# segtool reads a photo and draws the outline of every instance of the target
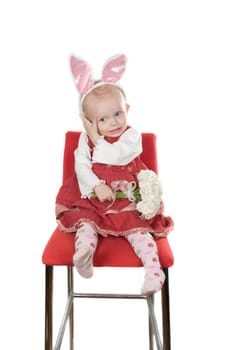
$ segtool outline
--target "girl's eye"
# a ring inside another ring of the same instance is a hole
[[[120,111],[119,111],[115,113],[115,116],[119,116],[123,113]]]
[[[103,117],[99,119],[99,122],[105,122],[106,121],[106,117]]]

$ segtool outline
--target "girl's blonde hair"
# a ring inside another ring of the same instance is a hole
[[[84,112],[83,111],[85,107],[85,100],[87,96],[91,93],[95,95],[96,96],[100,96],[105,94],[108,90],[111,87],[119,89],[126,101],[126,96],[125,92],[121,86],[114,84],[102,82],[101,80],[96,80],[94,83],[93,87],[86,95],[84,94],[80,95],[79,106],[80,104],[80,112]]]

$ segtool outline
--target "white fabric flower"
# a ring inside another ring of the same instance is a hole
[[[141,200],[137,204],[136,209],[141,213],[141,217],[145,219],[150,219],[155,216],[159,209],[162,197],[162,187],[159,179],[157,175],[154,171],[150,170],[141,170],[137,176],[139,184],[139,189]]]

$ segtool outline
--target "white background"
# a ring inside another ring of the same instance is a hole
[[[175,230],[169,238],[175,257],[175,264],[170,270],[172,345],[174,350],[217,349],[227,349],[231,348],[231,216],[231,124],[232,60],[232,14],[230,1],[148,1],[103,0],[63,1],[2,1],[0,5],[0,109],[1,212],[1,303],[0,308],[1,330],[0,347],[6,349],[39,350],[43,348],[44,288],[44,267],[41,262],[42,251],[55,226],[54,207],[55,196],[61,183],[63,146],[65,132],[69,130],[83,130],[78,115],[78,95],[72,80],[69,67],[69,56],[72,52],[91,62],[98,79],[103,62],[112,55],[123,51],[128,57],[128,68],[122,83],[127,92],[130,105],[129,123],[140,130],[156,133],[158,138],[159,172],[163,184],[166,214],[172,216],[175,222]],[[142,325],[146,318],[142,306],[123,302],[109,312],[108,302],[83,302],[79,307],[79,349],[146,349],[147,328]],[[113,285],[115,276],[99,271],[85,286]],[[125,280],[131,289],[133,282],[139,290],[142,281],[142,274],[136,279],[133,271]],[[59,291],[63,287],[60,274],[57,278]]]

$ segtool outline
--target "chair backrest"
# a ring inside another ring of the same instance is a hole
[[[63,162],[63,182],[74,174],[74,151],[77,147],[79,138],[81,133],[77,131],[67,131],[65,139],[64,155]],[[143,152],[141,158],[148,168],[158,173],[157,157],[156,150],[156,135],[152,133],[142,133],[142,138]]]

